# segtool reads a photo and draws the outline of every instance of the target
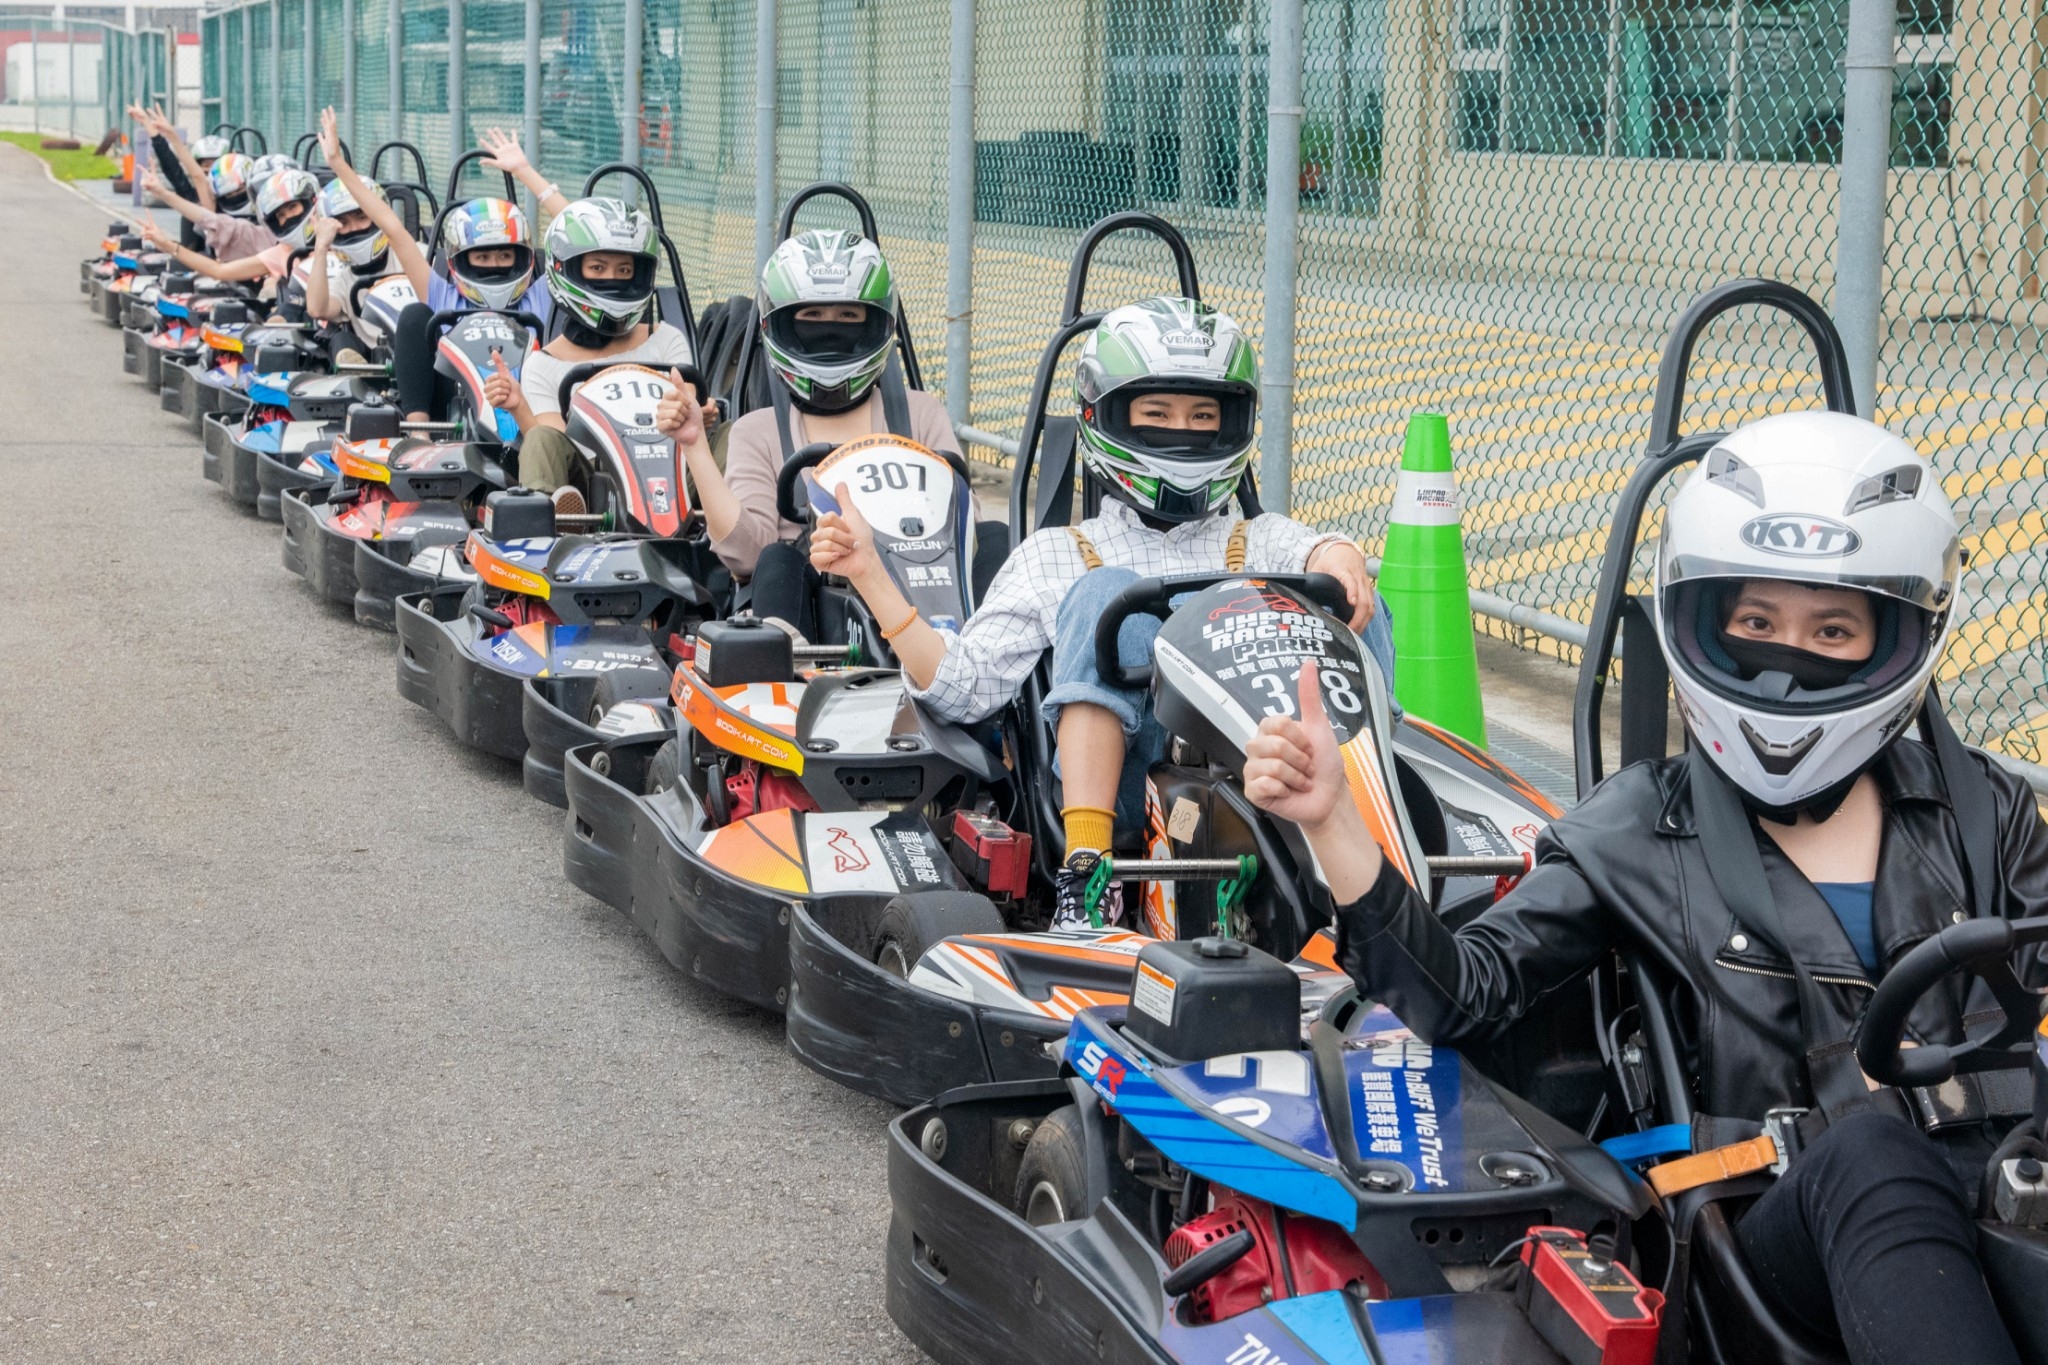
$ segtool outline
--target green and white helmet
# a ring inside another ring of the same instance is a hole
[[[1234,494],[1252,457],[1259,402],[1259,375],[1257,355],[1233,318],[1195,300],[1160,296],[1110,311],[1083,343],[1076,379],[1083,459],[1113,494],[1145,514],[1167,521],[1189,521],[1211,514]],[[1133,405],[1149,395],[1192,394],[1215,400],[1219,409],[1216,428],[1141,424],[1132,419]]]
[[[655,227],[647,213],[616,198],[589,198],[571,202],[549,222],[542,244],[547,258],[546,277],[552,300],[584,326],[604,336],[623,336],[646,317],[654,292],[657,260]],[[593,281],[584,279],[580,259],[594,253],[622,253],[634,257],[635,267],[631,279]]]
[[[784,240],[770,256],[761,273],[758,308],[768,362],[801,407],[822,412],[841,411],[862,401],[886,366],[896,327],[897,296],[891,271],[877,244],[855,232],[811,229]],[[861,309],[859,318],[800,318],[803,312],[836,306]]]

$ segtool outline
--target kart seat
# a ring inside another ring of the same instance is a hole
[[[1788,1365],[1846,1365],[1847,1358],[1839,1346],[1824,1342],[1779,1315],[1755,1280],[1736,1238],[1723,1201],[1707,1204],[1698,1212],[1693,1225],[1693,1277],[1689,1290],[1689,1312],[1708,1348],[1706,1358],[1725,1362],[1772,1361]]]

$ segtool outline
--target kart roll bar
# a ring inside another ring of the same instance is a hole
[[[231,121],[223,120],[214,125],[209,132],[209,136],[224,136],[229,140],[231,145],[234,134],[240,126]]]
[[[445,200],[436,207],[433,215],[429,250],[436,255],[442,255],[443,230],[447,216],[463,201],[460,197],[460,181],[465,167],[473,162],[480,162],[493,154],[481,148],[472,148],[457,158],[452,166],[447,180]],[[505,199],[517,204],[517,185],[510,172],[500,172],[503,180]],[[536,335],[545,336],[545,328],[537,330]],[[441,263],[446,264],[445,255]]]
[[[652,179],[641,167],[621,161],[602,164],[591,171],[584,180],[581,197],[592,198],[598,185],[609,176],[622,175],[635,181],[642,193],[668,264],[677,294],[681,315],[679,326],[687,338],[693,360],[703,362],[695,312],[677,248],[666,230],[659,194]],[[699,382],[700,394],[705,391]]]
[[[1098,676],[1123,688],[1148,688],[1155,672],[1151,661],[1132,666],[1121,664],[1119,638],[1123,624],[1133,615],[1146,614],[1165,620],[1171,613],[1174,598],[1247,576],[1241,573],[1224,572],[1139,579],[1122,590],[1098,619],[1094,638]],[[1301,574],[1256,575],[1262,582],[1292,588],[1349,620],[1353,610],[1344,584],[1333,576],[1319,573]]]
[[[388,200],[391,190],[403,188],[411,197],[423,197],[427,205],[426,221],[431,225],[439,218],[440,202],[428,183],[429,176],[423,155],[415,144],[401,140],[392,140],[377,146],[370,159],[369,178],[386,188]],[[387,151],[397,156],[410,155],[416,177],[412,181],[395,178],[387,181],[380,174],[381,162]],[[411,226],[417,228],[420,221],[417,201],[411,207]],[[430,253],[434,247],[431,236],[422,244]]]
[[[1578,797],[1583,800],[1605,775],[1602,751],[1601,716],[1608,674],[1614,661],[1617,635],[1625,616],[1640,627],[1641,648],[1631,644],[1622,700],[1623,764],[1663,754],[1668,682],[1644,606],[1628,593],[1628,579],[1643,515],[1664,479],[1699,460],[1720,441],[1723,432],[1682,433],[1688,369],[1696,344],[1709,323],[1735,308],[1758,305],[1787,315],[1804,329],[1816,350],[1827,411],[1854,414],[1852,388],[1844,345],[1828,313],[1811,296],[1783,282],[1751,278],[1729,281],[1699,296],[1678,317],[1660,360],[1647,450],[1619,497],[1599,572],[1597,592],[1575,691],[1573,712],[1575,776]]]
[[[881,242],[876,219],[871,206],[860,192],[844,182],[818,181],[799,189],[785,204],[778,218],[775,240],[779,243],[794,235],[796,215],[803,205],[817,198],[830,197],[840,199],[853,209],[862,235],[879,246]],[[902,358],[905,383],[912,388],[923,389],[921,369],[909,328],[907,310],[899,293],[897,308],[897,344]],[[751,332],[742,348],[736,373],[743,377],[751,364],[759,337]]]
[[[778,219],[775,239],[780,242],[794,235],[796,214],[802,206],[814,198],[833,197],[846,202],[854,210],[863,236],[879,243],[876,220],[868,200],[850,186],[840,182],[818,181],[799,189],[785,204]]]
[[[635,361],[600,360],[583,362],[571,367],[564,375],[558,386],[558,408],[566,418],[574,390],[589,379],[604,371],[621,365],[634,366],[651,370],[665,379],[666,375],[661,369]],[[709,400],[710,392],[708,384],[696,366],[692,365],[671,366],[695,389],[700,404]],[[522,319],[532,315],[521,314]]]
[[[813,468],[839,448],[836,443],[818,442],[803,447],[784,462],[777,479],[777,511],[783,520],[801,524],[808,521],[809,504],[797,505],[795,491],[803,471]],[[951,451],[931,450],[932,454],[943,458],[965,485],[972,482],[963,456]]]
[[[236,128],[230,140],[232,150],[240,151],[246,154],[259,156],[267,153],[267,138],[261,130],[249,125],[241,125]],[[254,150],[250,151],[245,145],[244,134],[254,141]]]
[[[1071,263],[1062,315],[1063,322],[1073,322],[1081,317],[1087,279],[1095,252],[1104,240],[1120,231],[1135,230],[1149,233],[1162,241],[1172,255],[1182,296],[1199,301],[1199,284],[1191,250],[1182,234],[1164,219],[1147,212],[1132,210],[1112,214],[1098,221],[1085,231]]]

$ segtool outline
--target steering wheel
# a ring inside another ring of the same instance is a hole
[[[1141,579],[1122,590],[1099,619],[1095,634],[1097,671],[1104,680],[1126,688],[1149,687],[1154,671],[1151,662],[1130,666],[1122,665],[1118,644],[1121,627],[1132,615],[1145,614],[1164,620],[1171,616],[1173,599],[1229,581],[1251,577],[1270,584],[1295,590],[1348,621],[1353,611],[1346,588],[1339,579],[1327,574],[1255,574],[1225,572]]]
[[[835,443],[820,442],[805,446],[790,457],[779,471],[777,482],[777,511],[783,520],[801,524],[807,520],[808,502],[800,505],[795,501],[795,492],[802,472],[815,466],[839,448]],[[943,458],[965,484],[972,482],[963,456],[951,451],[933,450],[933,454]]]
[[[568,414],[574,389],[592,377],[608,369],[622,365],[635,366],[652,371],[664,380],[668,378],[665,370],[674,369],[694,389],[700,405],[710,401],[710,389],[700,370],[695,365],[674,365],[660,368],[639,361],[615,360],[584,361],[571,367],[564,375],[558,386],[558,410],[564,414]]]
[[[1856,1056],[1864,1072],[1880,1084],[1915,1087],[1938,1085],[1961,1073],[2024,1068],[2030,1064],[2031,1044],[2042,1023],[2043,997],[2024,986],[2013,971],[2012,957],[2017,949],[2048,940],[2048,916],[2019,920],[1984,918],[1951,925],[1913,949],[1881,979],[1857,1035]],[[1901,1046],[1907,1018],[1916,1002],[1943,979],[1956,972],[1971,972],[1985,982],[2005,1015],[1996,1032],[1952,1046],[1929,1044],[1908,1048]]]

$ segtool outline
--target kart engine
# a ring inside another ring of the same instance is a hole
[[[1255,1238],[1251,1250],[1187,1295],[1188,1316],[1195,1323],[1207,1323],[1227,1318],[1279,1299],[1340,1289],[1360,1281],[1368,1297],[1386,1298],[1387,1286],[1354,1242],[1334,1224],[1286,1211],[1236,1192],[1217,1189],[1214,1209],[1175,1229],[1164,1245],[1163,1258],[1176,1269],[1198,1253],[1245,1229]]]

